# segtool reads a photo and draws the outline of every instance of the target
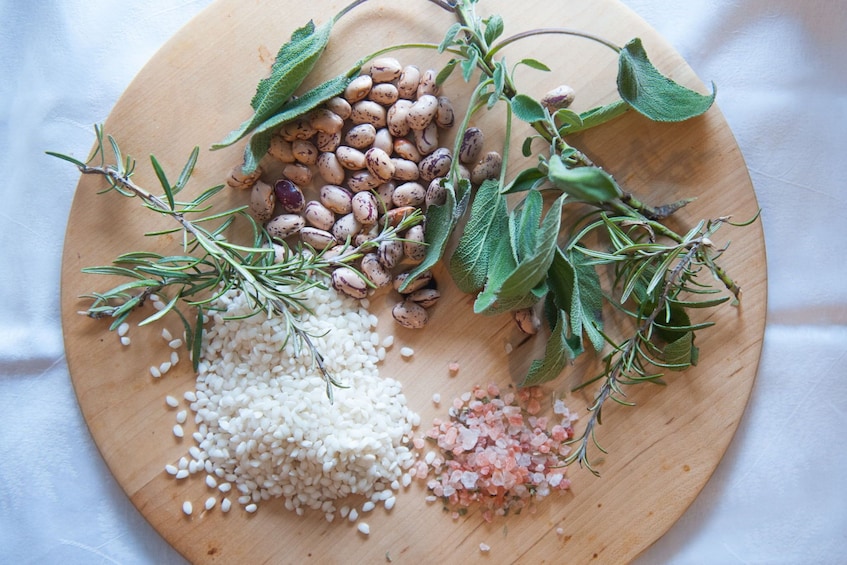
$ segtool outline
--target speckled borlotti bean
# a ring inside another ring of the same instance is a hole
[[[416,207],[424,203],[426,195],[426,189],[420,184],[416,182],[406,182],[396,187],[392,195],[392,199],[395,206],[400,207],[405,207],[409,206]]]
[[[428,155],[438,148],[438,130],[436,122],[431,122],[427,127],[421,130],[414,130],[414,139],[417,148],[422,155]]]
[[[538,316],[532,308],[525,308],[513,312],[513,317],[519,329],[524,333],[528,335],[535,335],[540,328],[541,322]]]
[[[338,267],[332,273],[331,278],[331,282],[334,289],[346,295],[358,299],[366,298],[368,292],[369,286],[354,270],[348,267]]]
[[[393,269],[402,259],[403,255],[403,247],[402,242],[395,240],[385,240],[380,243],[378,247],[377,254],[379,262],[383,267],[389,270]]]
[[[420,178],[427,182],[431,182],[434,178],[444,176],[449,172],[452,161],[452,156],[449,149],[441,147],[422,159],[419,165]]]
[[[417,92],[417,97],[419,98],[423,95],[428,95],[438,96],[439,90],[436,80],[437,78],[437,72],[433,69],[428,69],[421,74],[421,75]]]
[[[374,83],[385,83],[393,81],[399,78],[402,72],[403,68],[397,59],[390,57],[381,57],[373,60],[370,66],[369,73],[372,78]]]
[[[556,110],[569,107],[573,102],[575,98],[575,91],[569,85],[560,85],[547,93],[541,98],[540,103],[552,112]]]
[[[266,224],[266,229],[273,238],[284,239],[300,231],[305,225],[305,221],[303,217],[298,214],[283,214],[275,217]]]
[[[422,225],[417,225],[408,229],[404,235],[403,249],[406,257],[413,263],[419,263],[423,261],[426,255],[426,246],[424,242],[424,229]]]
[[[300,186],[308,185],[311,181],[312,177],[312,172],[309,166],[299,163],[292,163],[284,165],[282,172],[285,177]]]
[[[425,288],[423,289],[417,290],[408,295],[408,299],[418,304],[424,308],[430,308],[436,304],[441,295],[437,289],[433,288]]]
[[[471,127],[464,132],[460,146],[459,157],[460,162],[464,164],[469,164],[476,163],[481,156],[484,144],[484,133],[479,128]]]
[[[320,175],[327,184],[339,185],[343,183],[345,178],[345,171],[334,152],[326,152],[320,154],[317,160],[316,166]]]
[[[322,230],[314,227],[306,226],[300,229],[300,237],[302,241],[317,250],[323,250],[333,246],[338,243],[334,236],[326,230]]]
[[[344,100],[348,102],[351,106],[356,103],[366,98],[373,85],[373,80],[371,76],[367,75],[360,75],[349,82],[344,91],[343,96]],[[352,117],[352,107],[351,112],[345,119]]]
[[[310,117],[310,124],[317,132],[328,133],[340,132],[344,124],[344,119],[333,111],[325,107],[314,110]]]
[[[341,143],[342,137],[342,131],[332,133],[327,133],[319,132],[316,136],[315,144],[319,151],[324,152],[334,152]]]
[[[292,150],[292,143],[284,139],[279,135],[274,135],[271,139],[268,153],[275,158],[284,163],[293,163],[295,160]]]
[[[335,237],[338,242],[343,242],[350,238],[352,239],[362,228],[361,224],[355,217],[353,213],[349,213],[337,219],[329,232]]]
[[[346,214],[352,212],[352,200],[353,194],[348,188],[337,185],[328,184],[321,187],[319,194],[320,203],[329,210],[337,214]]]
[[[399,181],[413,181],[419,178],[419,174],[418,164],[415,162],[410,160],[399,158],[391,158],[394,165],[394,174],[393,178]]]
[[[312,142],[308,140],[295,140],[292,144],[292,153],[296,162],[306,165],[315,165],[318,154],[318,150]]]
[[[439,177],[433,179],[428,186],[425,198],[425,206],[442,205],[446,202],[447,192],[442,183],[446,179],[443,177]]]
[[[379,148],[372,147],[365,152],[366,167],[368,171],[382,182],[386,182],[393,177],[395,170],[395,166],[388,153]]]
[[[389,181],[382,184],[376,189],[376,196],[378,203],[379,214],[383,214],[394,207],[392,196],[396,185],[393,181]]]
[[[500,154],[494,151],[485,154],[483,157],[471,171],[471,179],[472,184],[477,185],[488,179],[495,179],[499,176],[502,160]]]
[[[433,121],[438,109],[438,100],[435,96],[428,94],[424,94],[415,101],[409,109],[406,119],[407,123],[411,129],[416,131],[425,129]]]
[[[389,285],[392,280],[391,274],[380,262],[376,253],[368,253],[361,259],[361,269],[370,282],[379,287],[383,287]]]
[[[427,324],[428,318],[428,314],[425,308],[418,304],[410,300],[404,300],[393,307],[392,312],[392,316],[399,325],[409,329],[418,329],[422,328]]]
[[[407,120],[410,110],[413,104],[412,100],[400,99],[388,109],[386,116],[386,121],[389,132],[396,137],[402,137],[407,135],[410,131],[410,126]]]
[[[390,83],[375,84],[369,94],[368,99],[381,105],[386,107],[390,106],[398,100],[399,94],[396,86]]]
[[[416,66],[412,65],[407,65],[402,71],[397,83],[398,93],[401,98],[408,99],[412,99],[416,97],[421,75],[420,69]]]
[[[256,170],[248,174],[244,174],[243,169],[241,165],[237,165],[232,169],[227,177],[226,182],[227,185],[232,188],[241,190],[245,190],[252,187],[258,181],[263,171],[257,167]]]
[[[421,159],[420,153],[414,143],[405,138],[398,138],[394,140],[393,147],[394,152],[398,157],[415,162],[419,162]]]
[[[431,271],[425,271],[418,275],[406,288],[401,291],[401,287],[406,281],[409,275],[408,273],[401,273],[395,276],[393,282],[393,288],[402,294],[409,295],[430,285],[434,279]]]
[[[437,96],[438,104],[435,119],[438,126],[445,129],[450,128],[454,125],[455,115],[452,103],[446,96]]]
[[[374,142],[376,135],[376,128],[371,124],[368,123],[364,124],[360,124],[350,128],[343,138],[346,145],[361,150],[370,147]]]
[[[349,176],[347,180],[347,186],[355,193],[372,190],[379,186],[383,181],[367,170],[361,170],[363,171],[358,171]]]
[[[346,169],[354,171],[364,169],[366,165],[364,153],[359,150],[349,146],[341,145],[335,151],[336,156],[340,164]]]
[[[369,123],[378,128],[385,126],[386,122],[387,111],[385,107],[377,103],[370,100],[363,100],[353,104],[351,116],[351,121],[355,124]]]
[[[379,215],[379,210],[377,198],[372,192],[366,191],[354,194],[351,203],[352,213],[358,222],[363,225],[367,226],[375,224]]]
[[[304,219],[312,227],[325,231],[329,230],[335,222],[335,214],[320,203],[316,201],[311,201],[306,204],[303,214]]]
[[[393,146],[393,136],[387,128],[381,128],[377,130],[375,138],[373,142],[373,147],[379,148],[387,153],[391,154]]]
[[[293,141],[298,139],[305,140],[310,138],[315,135],[316,131],[311,125],[309,117],[304,116],[285,123],[279,130],[280,135],[287,141]]]
[[[271,218],[275,204],[274,187],[260,180],[253,185],[251,192],[251,197],[250,210],[257,221],[264,222]]]
[[[350,117],[352,110],[351,105],[348,101],[341,97],[334,97],[325,102],[325,107],[337,115],[344,121]]]

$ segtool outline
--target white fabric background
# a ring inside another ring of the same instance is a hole
[[[844,169],[847,129],[847,3],[835,0],[625,0],[675,46],[701,77],[719,84],[718,101],[746,157],[763,211],[769,270],[769,318],[762,361],[752,400],[728,453],[700,496],[672,530],[642,556],[639,563],[847,563],[847,440],[844,432],[847,409],[847,272],[838,253],[847,243],[843,230]],[[156,49],[210,1],[149,0],[143,1],[76,0],[32,2],[0,0],[0,161],[2,201],[0,208],[0,445],[0,563],[179,563],[183,561],[139,515],[108,472],[79,413],[64,359],[58,305],[60,265],[64,231],[77,178],[71,167],[43,155],[48,148],[85,156],[92,143],[91,124],[103,121],[123,90]]]

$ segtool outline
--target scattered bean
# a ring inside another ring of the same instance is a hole
[[[238,165],[233,168],[226,179],[226,183],[229,187],[242,190],[250,188],[256,183],[262,174],[262,170],[258,168],[253,172],[249,174],[245,174],[241,165]]]
[[[329,210],[338,214],[346,214],[352,212],[351,202],[354,194],[348,189],[342,186],[334,185],[324,185],[320,190],[319,196],[321,204]]]
[[[357,221],[363,225],[374,225],[378,218],[378,204],[376,196],[372,192],[364,191],[355,194],[352,198],[351,203],[352,212]]]
[[[341,97],[333,97],[325,103],[326,108],[334,113],[344,120],[349,119],[352,111],[351,105],[347,100]]]
[[[327,231],[312,227],[307,226],[300,229],[300,234],[301,240],[315,249],[320,251],[331,247],[337,243],[337,242],[333,235]]]
[[[417,92],[418,98],[426,94],[437,96],[439,89],[436,81],[437,77],[437,72],[433,69],[425,70],[421,76]]]
[[[373,142],[373,147],[381,149],[390,155],[393,147],[393,136],[387,128],[381,128],[377,130],[375,138]]]
[[[366,98],[373,85],[373,80],[371,76],[362,74],[349,82],[343,93],[344,98],[351,106],[356,103]],[[352,110],[351,113],[348,117],[352,117]]]
[[[455,118],[455,113],[451,101],[446,96],[438,96],[437,98],[438,104],[435,119],[438,126],[445,129],[451,128],[454,124]]]
[[[348,178],[347,183],[348,187],[355,193],[373,189],[379,186],[384,181],[370,173],[367,169],[362,171],[357,171]]]
[[[378,128],[384,127],[386,123],[387,112],[385,107],[377,103],[370,100],[362,100],[354,104],[352,108],[351,120],[355,124],[369,123]]]
[[[331,281],[333,288],[351,297],[359,299],[366,297],[369,289],[368,283],[352,269],[348,267],[339,267],[334,270],[331,275]]]
[[[280,179],[274,185],[274,193],[276,201],[286,213],[291,213],[295,214],[300,213],[305,209],[305,198],[300,188],[294,183],[287,179]]]
[[[404,159],[418,163],[421,159],[421,155],[414,143],[405,138],[398,138],[394,140],[393,147],[394,153],[403,159]]]
[[[424,230],[423,226],[419,224],[408,229],[404,235],[403,250],[406,257],[413,263],[419,263],[423,261],[426,255],[427,246],[424,242]]]
[[[330,230],[332,234],[338,242],[344,242],[349,238],[351,239],[361,230],[362,226],[353,213],[349,213],[337,219]]]
[[[459,157],[460,162],[464,164],[470,164],[478,161],[482,152],[484,141],[484,134],[479,128],[471,127],[464,132],[460,146]]]
[[[403,68],[397,59],[390,57],[382,57],[373,60],[370,67],[369,73],[375,83],[385,83],[393,81],[399,78],[402,72]]]
[[[379,148],[371,147],[365,154],[366,167],[371,174],[382,182],[386,182],[393,177],[395,170],[395,166],[388,153]]]
[[[397,86],[398,88],[398,93],[401,98],[410,99],[416,97],[419,84],[420,83],[421,73],[418,67],[413,65],[409,65],[404,68],[398,80]]]
[[[306,222],[311,226],[320,230],[328,231],[335,222],[335,217],[332,211],[327,208],[319,202],[315,201],[310,201],[306,206],[303,215]]]
[[[426,191],[423,186],[416,182],[406,182],[396,187],[392,195],[393,204],[398,207],[405,207],[409,206],[414,207],[420,206],[424,203],[426,195]]]
[[[409,109],[406,119],[409,128],[416,131],[425,129],[433,120],[438,110],[438,100],[435,96],[428,94],[424,94],[415,101]]]
[[[519,329],[524,333],[528,335],[535,335],[538,331],[541,325],[541,321],[533,308],[525,308],[513,312],[514,319]]]
[[[447,191],[443,184],[446,179],[443,177],[438,177],[431,181],[427,189],[425,199],[425,206],[442,205],[446,202]]]
[[[308,184],[311,182],[312,174],[310,167],[300,163],[291,163],[285,165],[282,172],[284,176],[296,184],[303,186]]]
[[[296,161],[304,165],[314,165],[316,162],[318,154],[318,150],[311,141],[298,139],[292,142],[292,152]]]
[[[283,163],[294,163],[295,160],[292,149],[292,143],[284,139],[279,135],[274,135],[271,139],[268,153]]]
[[[343,183],[345,178],[345,171],[339,160],[334,152],[324,152],[319,155],[316,163],[318,171],[320,175],[326,183],[330,184],[339,185]]]
[[[424,327],[428,320],[428,314],[425,308],[410,300],[406,300],[395,305],[392,310],[392,317],[402,326],[411,329],[419,329]]]
[[[316,137],[316,146],[320,152],[334,152],[341,143],[342,138],[341,131],[333,133],[329,133],[319,132]]]
[[[392,162],[394,165],[394,179],[401,181],[413,181],[419,179],[419,170],[418,165],[415,161],[398,158],[392,158]]]
[[[362,271],[371,283],[378,287],[383,287],[388,285],[392,282],[392,277],[389,271],[380,262],[377,253],[369,253],[364,256],[361,261],[361,267]]]
[[[344,119],[333,111],[327,108],[320,108],[313,111],[310,117],[310,124],[319,133],[333,134],[342,130],[344,123]]]
[[[390,106],[399,99],[399,94],[396,86],[390,83],[383,83],[374,85],[369,94],[368,99],[383,106]]]
[[[545,94],[539,102],[553,113],[556,110],[569,107],[573,102],[575,98],[575,91],[569,85],[561,85]]]
[[[300,231],[305,225],[305,221],[303,217],[298,214],[284,214],[275,217],[266,224],[266,229],[271,236],[277,239],[284,239]]]
[[[496,179],[499,175],[502,162],[501,156],[495,150],[487,153],[471,171],[471,180],[472,184],[477,185],[488,179]]]
[[[410,100],[400,99],[389,108],[386,115],[386,119],[388,130],[393,136],[400,137],[406,136],[410,131],[410,126],[408,119],[409,112],[414,103]]]
[[[428,270],[420,274],[401,292],[400,289],[408,277],[408,273],[400,273],[394,277],[393,284],[395,290],[407,295],[411,294],[418,290],[428,287],[433,281],[433,274]]]
[[[441,295],[437,289],[431,288],[425,288],[423,289],[417,290],[408,295],[408,299],[418,304],[424,308],[430,308],[436,304]]]
[[[274,188],[262,181],[257,181],[253,186],[251,193],[251,201],[250,208],[253,215],[258,222],[264,222],[271,218],[275,204]]]
[[[394,268],[402,259],[403,255],[403,246],[402,242],[394,240],[388,240],[380,242],[377,253],[379,262],[385,269],[390,270]]]
[[[366,165],[365,157],[363,152],[359,150],[349,146],[342,145],[337,148],[335,152],[337,158],[340,164],[346,169],[354,171],[364,169]]]
[[[420,178],[427,182],[429,182],[438,177],[446,176],[449,172],[452,161],[452,156],[449,149],[442,147],[437,149],[421,160],[419,166]]]
[[[438,136],[437,125],[435,122],[431,122],[426,128],[414,131],[414,138],[417,148],[422,155],[427,155],[433,152],[438,146]]]

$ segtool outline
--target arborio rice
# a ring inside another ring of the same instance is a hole
[[[335,388],[333,405],[327,398],[325,383],[305,347],[295,357],[292,339],[283,347],[286,337],[280,321],[258,315],[239,320],[224,320],[248,313],[248,303],[242,294],[232,290],[217,301],[222,311],[213,313],[206,333],[194,394],[188,394],[198,427],[197,444],[191,448],[193,467],[215,477],[216,488],[223,494],[231,490],[245,510],[254,511],[258,502],[278,497],[284,498],[286,508],[302,514],[306,508],[322,511],[330,521],[336,516],[336,501],[353,493],[372,501],[393,504],[395,491],[410,482],[407,471],[416,461],[409,442],[420,418],[408,409],[399,381],[378,376],[377,364],[385,353],[375,329],[377,319],[357,301],[328,290],[315,288],[305,293],[306,303],[314,314],[304,317],[303,326],[325,357],[326,368],[348,388]]]

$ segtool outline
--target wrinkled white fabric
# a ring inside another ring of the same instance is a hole
[[[840,563],[847,559],[847,440],[844,432],[847,409],[847,270],[836,253],[847,241],[843,231],[844,163],[847,137],[847,4],[834,0],[624,0],[675,47],[703,79],[718,83],[718,102],[741,146],[763,211],[769,271],[769,316],[763,355],[752,399],[729,451],[699,497],[671,530],[639,558],[638,563]],[[0,0],[0,131],[3,206],[0,210],[0,302],[0,563],[183,563],[182,558],[145,522],[110,475],[81,417],[65,364],[57,302],[64,231],[77,178],[71,167],[43,155],[48,148],[85,155],[92,144],[91,124],[103,121],[134,75],[176,31],[211,0],[171,2],[166,0],[30,2]]]

